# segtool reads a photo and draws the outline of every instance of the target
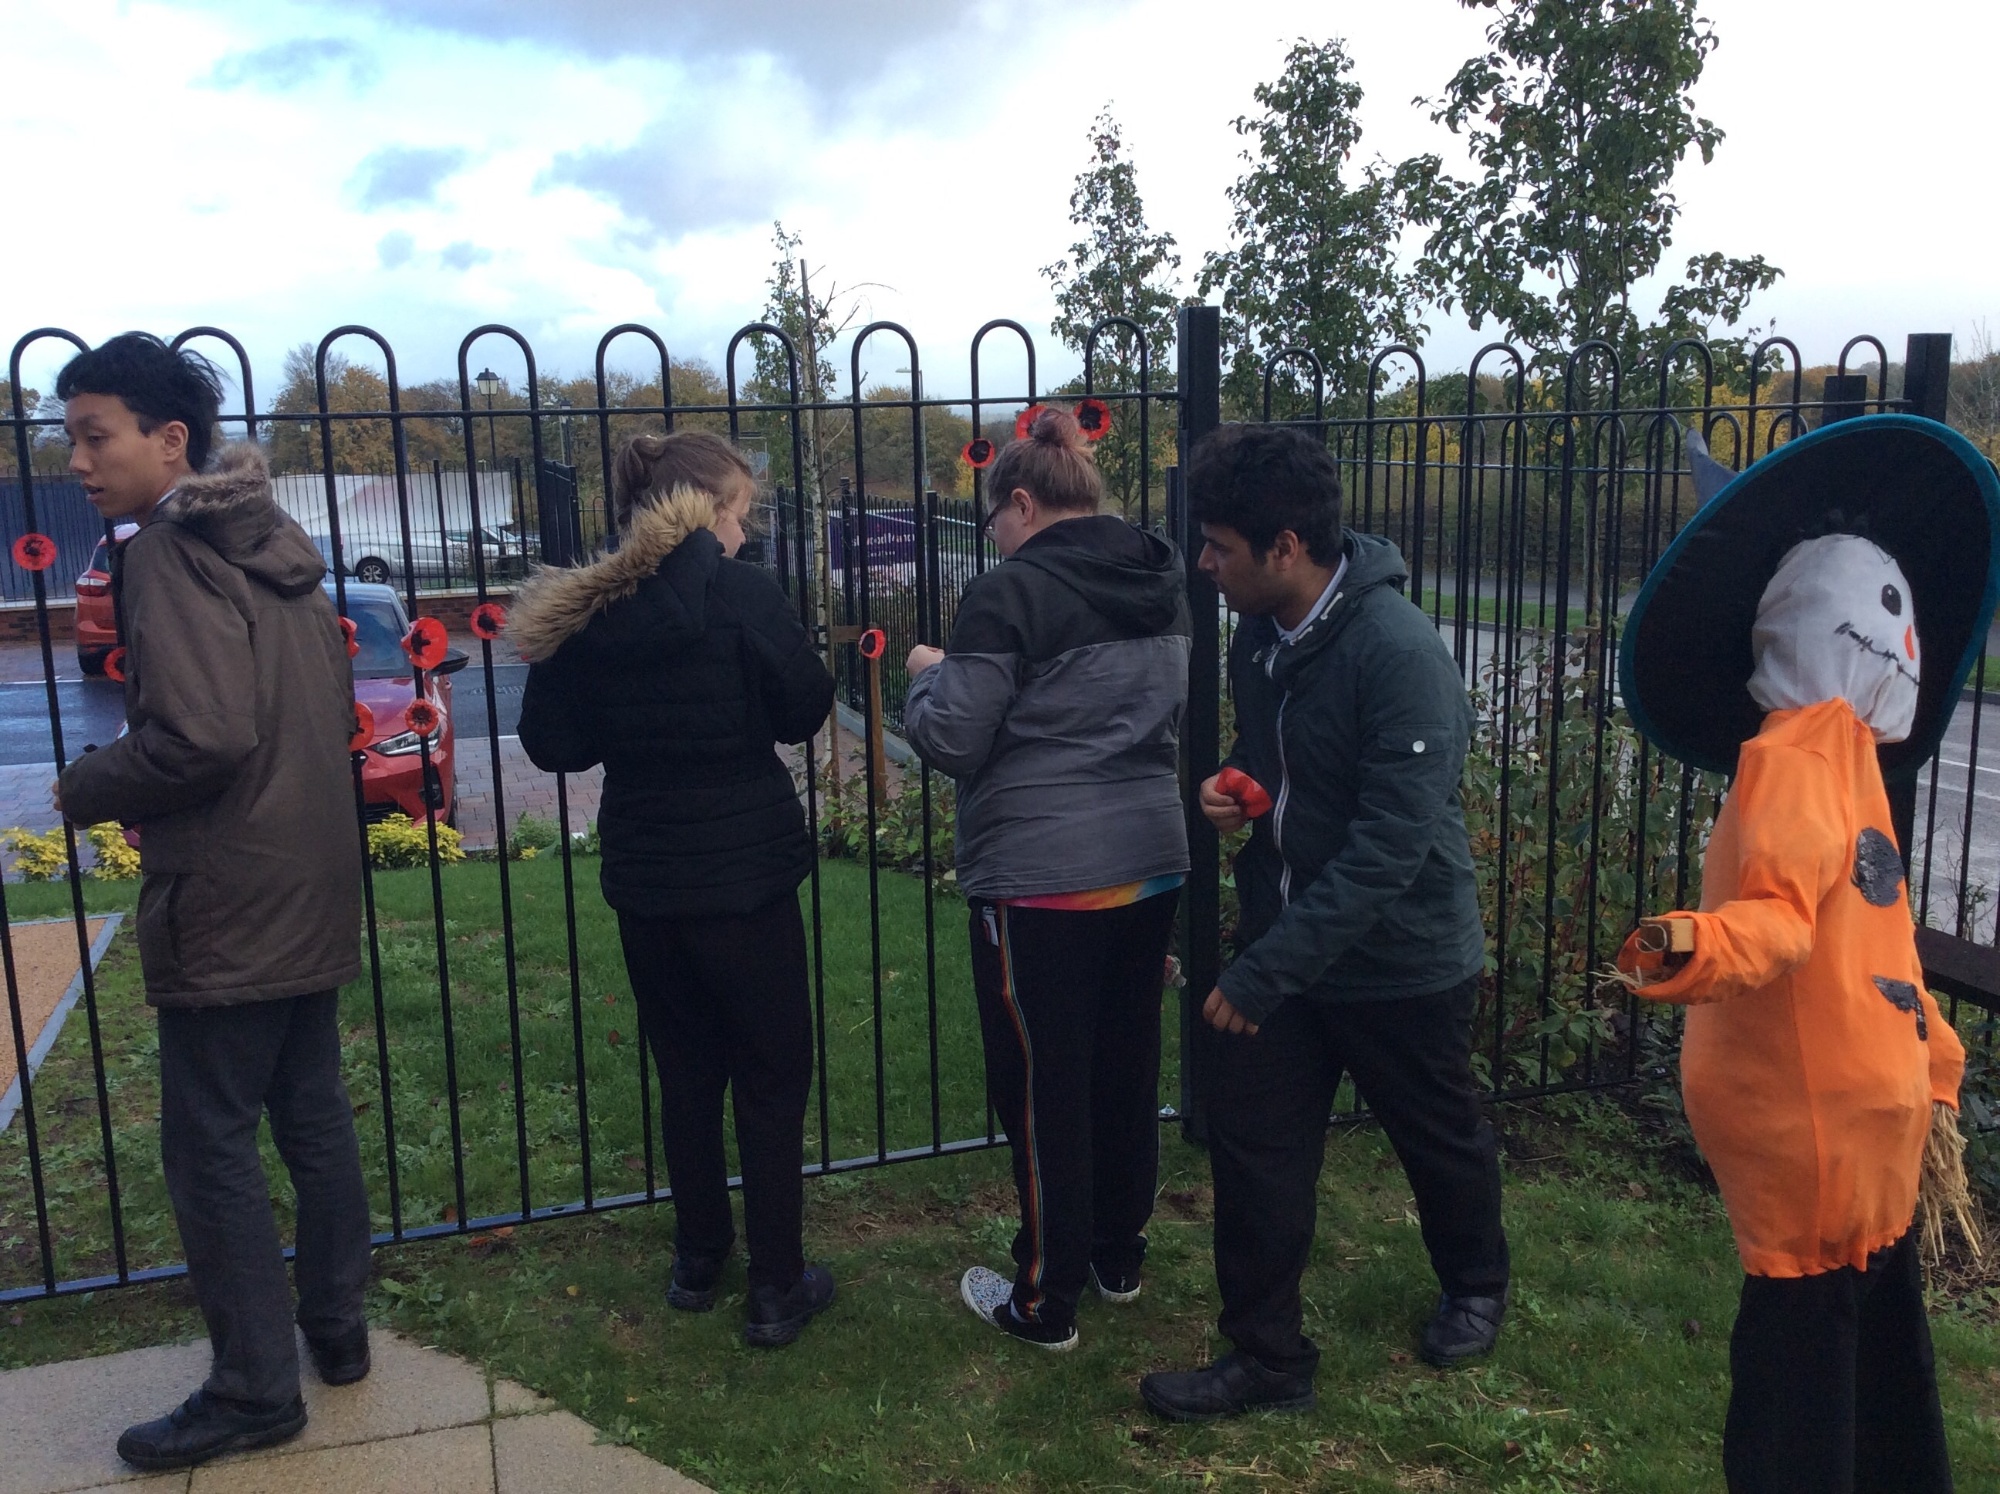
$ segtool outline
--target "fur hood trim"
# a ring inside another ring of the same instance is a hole
[[[539,567],[519,591],[505,632],[523,658],[532,663],[545,661],[614,602],[631,597],[675,548],[696,531],[715,528],[716,503],[708,493],[683,484],[663,499],[635,506],[618,550],[600,553],[584,566],[571,568]]]
[[[219,448],[207,470],[183,480],[176,487],[172,513],[182,522],[199,527],[219,519],[232,518],[244,510],[275,503],[271,495],[268,462],[264,451],[254,443],[238,442]]]

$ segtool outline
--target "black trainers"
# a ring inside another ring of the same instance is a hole
[[[1432,1320],[1425,1329],[1420,1344],[1420,1356],[1433,1367],[1446,1368],[1490,1352],[1496,1343],[1506,1306],[1505,1291],[1498,1297],[1442,1295]]]
[[[1140,1270],[1148,1245],[1147,1237],[1142,1233],[1137,1240],[1137,1257],[1126,1267],[1107,1267],[1093,1261],[1089,1273],[1089,1283],[1104,1301],[1120,1304],[1129,1303],[1141,1296],[1142,1284]]]
[[[1053,1352],[1066,1352],[1076,1347],[1080,1337],[1074,1325],[1059,1329],[1021,1318],[1015,1313],[1012,1302],[1012,1281],[985,1267],[975,1266],[964,1272],[960,1284],[961,1298],[969,1309],[984,1322],[1026,1342]]]
[[[367,1325],[363,1325],[349,1333],[328,1339],[319,1339],[307,1334],[307,1344],[317,1373],[321,1381],[328,1386],[341,1386],[357,1382],[368,1375],[371,1365]]]
[[[125,1462],[142,1471],[162,1471],[190,1467],[227,1452],[273,1445],[295,1437],[306,1426],[307,1416],[302,1397],[276,1408],[260,1408],[229,1401],[199,1389],[167,1416],[128,1428],[117,1441],[117,1453]]]
[[[717,1285],[727,1259],[726,1255],[706,1256],[676,1251],[666,1293],[669,1305],[683,1312],[708,1312],[715,1306]]]
[[[1256,1410],[1277,1411],[1304,1411],[1317,1405],[1313,1377],[1273,1371],[1246,1353],[1234,1352],[1201,1369],[1184,1372],[1159,1372],[1143,1376],[1139,1386],[1142,1400],[1156,1415],[1178,1422],[1212,1421]]]
[[[766,1286],[751,1289],[744,1335],[747,1344],[756,1347],[779,1347],[793,1343],[810,1320],[831,1305],[837,1295],[834,1279],[824,1266],[808,1263],[800,1278],[790,1289],[782,1292]]]

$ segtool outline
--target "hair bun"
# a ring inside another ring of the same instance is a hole
[[[1088,444],[1076,419],[1069,411],[1053,406],[1043,406],[1034,416],[1027,430],[1028,439],[1043,444],[1072,449],[1084,449]]]

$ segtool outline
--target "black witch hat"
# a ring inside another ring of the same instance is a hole
[[[1801,541],[1832,533],[1860,534],[1894,557],[1909,582],[1925,662],[1912,731],[1905,741],[1879,747],[1884,777],[1907,777],[1933,755],[1985,640],[2000,593],[2000,481],[1991,462],[1957,432],[1919,416],[1884,414],[1841,421],[1787,443],[1733,477],[1697,448],[1693,473],[1704,503],[1650,573],[1627,617],[1620,650],[1620,685],[1626,706],[1638,730],[1665,752],[1706,771],[1734,772],[1741,744],[1759,732],[1765,712],[1750,695],[1752,636],[1758,605],[1784,554]]]

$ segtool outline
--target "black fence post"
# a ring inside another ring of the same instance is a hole
[[[1822,397],[1822,410],[1820,423],[1822,427],[1866,413],[1869,379],[1867,374],[1828,375]]]
[[[1943,423],[1947,421],[1952,336],[1948,333],[1933,334],[1912,334],[1907,337],[1903,395],[1906,412]]]
[[[1950,333],[1909,335],[1907,339],[1903,392],[1906,412],[1943,423],[1947,421],[1952,338]],[[1900,848],[1907,878],[1913,857],[1917,775],[1913,772],[1906,778],[1885,783],[1895,838]]]
[[[1188,305],[1178,312],[1177,351],[1179,401],[1178,456],[1180,480],[1170,490],[1173,529],[1184,554],[1192,627],[1188,707],[1181,741],[1191,866],[1184,903],[1180,1087],[1180,1112],[1185,1140],[1204,1145],[1207,1134],[1204,1088],[1197,1070],[1195,1035],[1201,1007],[1221,974],[1219,837],[1199,809],[1198,786],[1216,772],[1220,757],[1221,658],[1217,589],[1197,565],[1201,547],[1198,529],[1189,521],[1184,478],[1192,445],[1220,424],[1220,308]]]

